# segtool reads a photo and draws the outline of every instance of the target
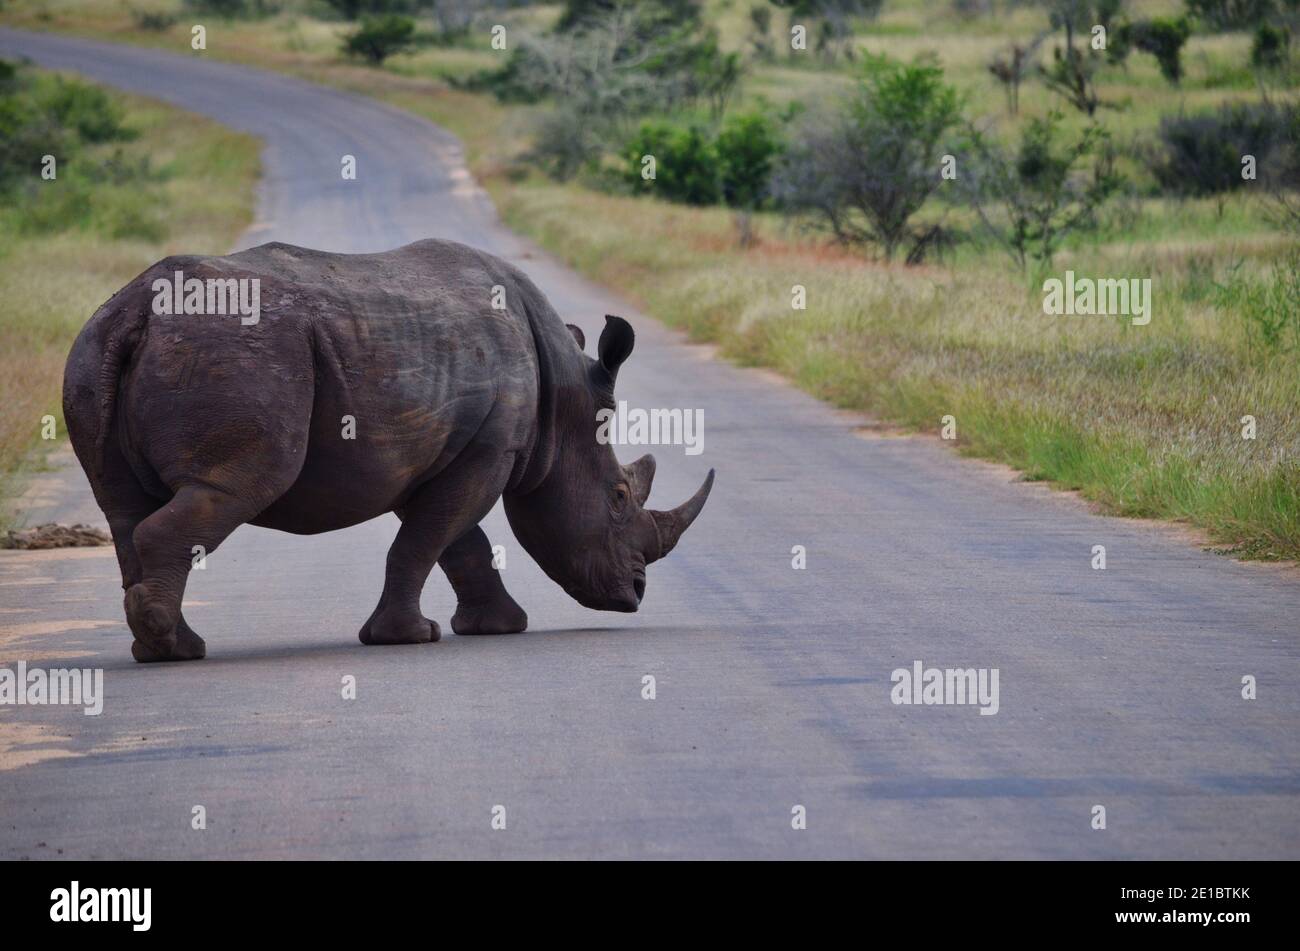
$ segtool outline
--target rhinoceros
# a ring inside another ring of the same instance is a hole
[[[421,616],[420,593],[436,562],[449,578],[458,603],[450,624],[457,635],[513,633],[526,629],[527,615],[506,591],[480,522],[500,498],[519,543],[552,580],[586,608],[632,612],[644,598],[646,566],[669,553],[700,512],[714,483],[712,469],[694,496],[669,512],[646,509],[656,462],[649,454],[625,467],[597,436],[597,411],[614,407],[615,376],[633,350],[634,332],[624,319],[607,315],[594,359],[586,355],[582,330],[564,323],[534,284],[517,268],[492,255],[455,242],[426,239],[385,253],[336,255],[275,242],[228,256],[175,256],[160,260],[96,311],[75,341],[66,364],[63,397],[69,437],[111,530],[121,572],[133,656],[140,662],[200,659],[207,649],[181,613],[183,592],[195,557],[209,555],[244,522],[298,534],[330,532],[394,511],[402,522],[388,553],[384,590],[358,635],[364,645],[438,641],[440,625]],[[201,288],[235,288],[233,281],[254,281],[261,311],[251,317],[212,312]],[[193,307],[174,307],[194,288]]]

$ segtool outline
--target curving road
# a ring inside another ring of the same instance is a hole
[[[375,251],[433,235],[471,242],[519,263],[591,341],[607,311],[631,316],[640,336],[619,392],[634,406],[701,407],[705,417],[705,453],[661,447],[654,503],[677,504],[716,466],[718,484],[700,520],[672,556],[651,568],[645,604],[637,615],[594,614],[569,601],[517,548],[498,509],[485,527],[507,550],[506,584],[531,617],[532,630],[517,637],[460,638],[449,633],[450,589],[436,570],[423,604],[446,631],[439,645],[364,649],[355,639],[379,592],[392,516],[337,534],[306,539],[243,527],[191,578],[185,614],[209,643],[205,662],[141,667],[131,662],[115,562],[109,549],[0,554],[0,664],[103,667],[106,705],[98,718],[67,707],[0,707],[0,857],[1087,857],[1300,857],[1300,588],[1295,573],[1211,556],[1164,528],[1094,516],[1076,501],[957,457],[932,440],[857,434],[861,423],[759,373],[722,365],[505,230],[466,172],[456,140],[431,124],[363,99],[251,69],[147,50],[0,29],[0,51],[174,103],[260,137],[266,143],[259,220],[242,244],[280,240],[340,251]],[[890,671],[914,664],[999,670],[999,712],[983,717],[974,706],[892,705]],[[79,471],[67,468],[39,482],[30,520],[95,513]],[[341,155],[358,157],[358,181],[340,180]],[[1095,544],[1107,546],[1107,570],[1090,567]],[[1245,675],[1257,677],[1258,699],[1241,698]],[[794,545],[807,547],[807,569],[792,569]],[[643,676],[656,677],[656,699],[641,699]],[[807,829],[792,829],[793,806],[806,807]],[[357,699],[342,699],[340,682],[355,676]],[[1106,807],[1106,829],[1092,829],[1093,806]],[[506,807],[506,829],[490,827],[495,805]],[[190,828],[196,805],[206,809],[206,830]]]

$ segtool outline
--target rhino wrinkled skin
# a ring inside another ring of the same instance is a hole
[[[633,350],[634,331],[621,317],[607,317],[595,360],[585,355],[581,330],[566,325],[524,273],[492,255],[450,241],[426,240],[381,254],[333,254],[274,243],[224,257],[177,256],[163,260],[136,278],[96,312],[75,341],[65,369],[64,410],[72,445],[109,522],[121,571],[133,654],[138,661],[201,659],[206,646],[181,615],[182,596],[195,553],[211,554],[243,522],[303,535],[341,529],[392,511],[403,521],[389,552],[382,597],[358,635],[365,645],[438,641],[440,627],[420,614],[419,593],[436,562],[448,576],[459,602],[451,624],[457,635],[523,632],[528,618],[505,590],[480,522],[500,497],[518,542],[580,604],[600,610],[636,611],[644,593],[646,565],[667,554],[698,514],[712,485],[713,471],[693,498],[670,512],[645,509],[656,464],[649,454],[625,467],[596,438],[596,410],[613,407],[615,374]],[[252,324],[230,315],[161,315],[154,312],[155,280],[171,281],[177,270],[187,278],[258,278],[261,316]],[[497,285],[504,289],[505,309],[490,306]]]

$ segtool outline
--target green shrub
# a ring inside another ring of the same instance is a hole
[[[54,76],[29,75],[0,60],[0,192],[10,191],[21,183],[37,182],[43,155],[53,155],[62,166],[82,145],[128,139],[133,134],[123,123],[122,110],[103,90],[80,81]]]
[[[1251,52],[1251,65],[1257,69],[1275,69],[1285,65],[1289,55],[1290,31],[1285,26],[1277,27],[1262,22],[1257,28],[1253,38]]]
[[[21,234],[49,234],[74,229],[92,230],[109,238],[142,238],[156,241],[165,235],[163,212],[148,186],[164,177],[154,170],[148,156],[132,156],[118,146],[108,155],[106,143],[134,138],[135,132],[123,124],[123,111],[117,99],[84,82],[16,69],[0,60],[0,194],[4,194],[4,225]],[[43,155],[55,156],[57,177],[48,181],[42,177]]]
[[[390,56],[410,49],[414,46],[415,21],[406,15],[386,14],[373,17],[363,17],[358,28],[344,38],[342,50],[349,55],[365,59],[372,64],[379,65]]]
[[[657,113],[701,102],[707,103],[715,118],[721,115],[737,90],[743,69],[739,54],[721,51],[716,30],[693,22],[677,24],[650,16],[653,4],[583,20],[571,29],[543,37],[522,32],[501,67],[479,72],[465,83],[469,88],[492,92],[500,101],[532,103],[547,99],[569,106],[597,120]]]
[[[908,260],[914,263],[940,235],[935,226],[915,230],[910,221],[940,185],[940,160],[961,114],[960,99],[955,89],[943,82],[942,69],[923,63],[903,65],[883,59],[869,61],[863,79],[854,96],[829,114],[808,113],[773,175],[773,195],[789,212],[805,216],[844,243],[869,242],[877,244],[889,260],[901,246],[910,245]]]
[[[721,194],[720,179],[716,151],[703,130],[697,126],[679,127],[663,121],[647,121],[642,123],[625,148],[627,181],[635,188],[653,193],[668,200],[697,205],[716,204]],[[654,179],[645,179],[642,174],[644,156],[654,157]]]
[[[701,2],[697,0],[644,0],[633,9],[638,31],[652,30],[656,27],[665,24],[695,25],[699,21]],[[620,0],[566,0],[556,27],[560,33],[581,29],[630,5]]]
[[[1206,25],[1216,30],[1224,31],[1248,29],[1262,22],[1277,11],[1275,0],[1186,0],[1187,9]]]
[[[567,181],[584,168],[594,168],[602,154],[603,147],[598,132],[598,125],[572,105],[563,104],[552,110],[545,112],[537,123],[533,146],[523,155],[524,159],[538,166],[551,178],[558,181]]]
[[[1242,156],[1254,155],[1258,167],[1265,168],[1269,154],[1282,145],[1287,131],[1285,110],[1265,105],[1228,104],[1215,113],[1162,118],[1159,129],[1159,145],[1151,167],[1161,187],[1176,195],[1198,197],[1227,193],[1243,185]]]
[[[1221,310],[1240,317],[1245,335],[1251,346],[1269,353],[1287,352],[1300,349],[1300,251],[1292,249],[1287,256],[1274,262],[1269,272],[1261,278],[1251,278],[1242,274],[1240,261],[1232,270],[1225,281],[1216,285],[1215,303]]]
[[[185,7],[194,13],[215,15],[219,17],[230,19],[246,17],[267,17],[280,11],[280,0],[184,0]]]
[[[326,0],[327,4],[346,20],[355,22],[361,15],[400,14],[413,13],[418,5],[414,0]]]
[[[248,0],[185,0],[186,8],[196,13],[208,13],[227,18],[233,18],[245,15],[249,12]]]
[[[717,158],[723,200],[732,208],[751,209],[760,207],[767,200],[772,166],[781,147],[775,124],[759,112],[730,117],[717,134],[714,149]]]
[[[1061,114],[1053,112],[1044,118],[1032,118],[1024,127],[1016,150],[1012,154],[977,133],[972,133],[967,148],[967,174],[959,179],[988,233],[1024,267],[1031,260],[1042,266],[1049,265],[1067,234],[1092,225],[1097,211],[1123,183],[1113,166],[1113,155],[1106,132],[1099,126],[1088,126],[1078,137],[1066,138],[1061,129]],[[1084,168],[1087,158],[1094,157],[1091,171]]]
[[[167,12],[154,10],[144,10],[132,8],[131,13],[132,22],[140,29],[151,32],[165,32],[178,22],[178,16]]]
[[[1120,45],[1125,46],[1130,45],[1155,57],[1162,75],[1171,83],[1177,85],[1182,77],[1181,51],[1191,34],[1191,22],[1185,17],[1172,18],[1156,18],[1123,25],[1119,31]]]
[[[118,140],[129,137],[131,133],[123,127],[123,111],[103,89],[75,80],[67,80],[55,76],[53,83],[42,85],[43,92],[40,96],[40,105],[47,109],[59,124],[74,131],[83,142],[96,143]]]

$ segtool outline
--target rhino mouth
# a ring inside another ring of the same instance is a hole
[[[638,605],[641,603],[644,597],[646,586],[646,579],[644,569],[634,571],[632,584]]]
[[[628,613],[635,613],[638,609],[645,587],[644,576],[633,580],[632,584],[615,593],[609,594],[596,594],[577,587],[565,587],[566,593],[581,605],[590,609]]]

